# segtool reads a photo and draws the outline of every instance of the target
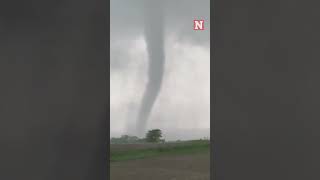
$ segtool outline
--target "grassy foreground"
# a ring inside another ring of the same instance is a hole
[[[110,162],[124,161],[129,160],[139,159],[164,155],[178,155],[189,154],[198,153],[209,152],[210,148],[210,144],[209,141],[203,140],[197,140],[193,141],[187,141],[179,143],[169,143],[161,144],[157,147],[141,149],[136,149],[116,151],[111,151],[110,154]]]

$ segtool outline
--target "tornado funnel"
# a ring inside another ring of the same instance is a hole
[[[148,79],[141,103],[137,119],[137,134],[140,136],[144,135],[146,131],[146,128],[149,117],[160,91],[163,79],[165,59],[164,44],[164,29],[163,6],[163,2],[155,0],[145,0],[144,17],[144,29],[145,39],[147,47],[148,59]]]

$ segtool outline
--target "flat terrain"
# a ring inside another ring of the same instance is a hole
[[[111,176],[111,180],[210,180],[210,157],[209,153],[199,153],[194,155],[170,155],[158,157],[127,161],[111,163],[110,170]]]
[[[111,162],[110,166],[111,180],[209,180],[210,174],[210,156],[209,149],[205,150],[197,144],[197,145],[192,146],[193,150],[191,151],[187,151],[183,148],[173,149],[175,151],[169,150],[167,154],[167,149],[162,150],[163,153],[158,154],[151,156],[146,156],[142,158],[133,159],[129,160],[118,160]],[[139,145],[134,146],[132,145],[124,145],[124,147],[132,147],[133,152],[136,152],[136,150],[143,150],[143,147]],[[117,145],[112,148],[112,152],[122,150],[121,145]],[[147,145],[148,149],[153,145]],[[170,149],[175,145],[170,145]],[[169,145],[165,145],[166,147]]]

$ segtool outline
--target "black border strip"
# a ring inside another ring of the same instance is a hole
[[[106,90],[107,101],[106,108],[107,126],[108,132],[106,135],[106,163],[106,179],[110,179],[110,133],[110,1],[106,1],[100,0],[103,1],[103,6],[101,7],[106,7],[106,10],[104,10],[105,14],[104,15],[105,23],[105,27],[106,33],[105,31],[106,54],[105,52],[106,58],[106,68],[107,66],[106,74],[107,92]]]
[[[210,179],[213,180],[215,179],[214,152],[214,141],[215,135],[214,137],[214,132],[215,124],[214,126],[215,108],[215,88],[214,90],[215,84],[215,69],[214,50],[214,4],[214,0],[212,1],[210,0],[210,142],[211,146],[210,161]]]

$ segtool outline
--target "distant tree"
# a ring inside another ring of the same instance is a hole
[[[129,144],[130,143],[134,143],[140,140],[139,139],[139,138],[135,136],[129,136],[128,139]]]
[[[147,142],[145,138],[141,139],[138,139],[137,143],[146,143]]]
[[[127,143],[129,138],[129,135],[123,135],[119,138],[124,142]]]
[[[121,137],[117,138],[111,138],[111,143],[114,144],[123,144],[134,143],[138,143],[140,139],[137,137],[136,136],[122,135]]]
[[[162,135],[162,131],[159,129],[152,129],[154,130],[149,130],[147,134],[146,135],[146,141],[148,142],[157,143],[165,140],[161,140]]]

